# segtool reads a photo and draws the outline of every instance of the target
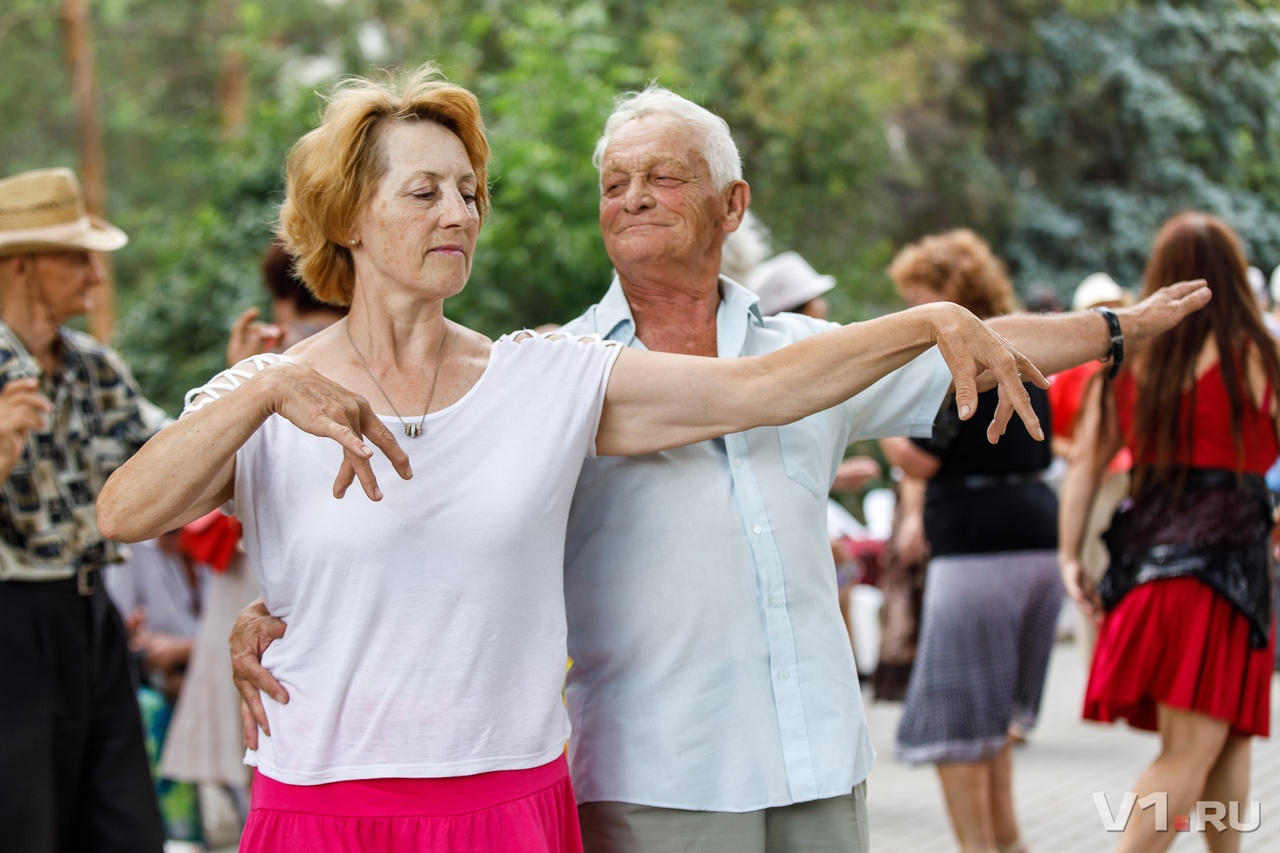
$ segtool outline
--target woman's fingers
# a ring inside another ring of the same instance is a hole
[[[408,456],[396,439],[394,434],[372,411],[366,404],[361,407],[361,429],[365,437],[383,452],[401,478],[407,480],[413,477]]]

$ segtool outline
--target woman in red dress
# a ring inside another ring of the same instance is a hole
[[[1061,499],[1060,559],[1066,590],[1087,613],[1101,617],[1098,645],[1085,697],[1084,718],[1106,722],[1126,718],[1131,726],[1159,732],[1162,752],[1135,783],[1138,797],[1161,791],[1169,797],[1163,827],[1156,809],[1133,809],[1118,851],[1163,851],[1175,840],[1172,816],[1193,814],[1197,800],[1234,804],[1239,816],[1247,813],[1251,737],[1268,735],[1273,632],[1268,541],[1274,518],[1262,475],[1278,455],[1276,414],[1280,413],[1280,358],[1248,288],[1244,256],[1237,235],[1218,218],[1195,212],[1178,215],[1161,228],[1146,271],[1144,296],[1178,280],[1205,277],[1214,295],[1207,308],[1152,342],[1132,364],[1091,387]],[[1080,568],[1084,522],[1105,465],[1123,444],[1134,456],[1133,484],[1105,535],[1112,565],[1095,590]],[[1241,836],[1229,824],[1207,821],[1203,829],[1211,851],[1238,851]]]

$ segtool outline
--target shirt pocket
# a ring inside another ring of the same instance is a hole
[[[822,430],[816,428],[809,417],[798,422],[777,428],[781,453],[788,478],[800,485],[817,498],[826,498],[829,493],[832,448],[823,446]]]

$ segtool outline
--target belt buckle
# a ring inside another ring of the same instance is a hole
[[[87,597],[95,595],[102,586],[102,570],[100,566],[86,565],[79,565],[76,573],[77,591],[79,595]]]

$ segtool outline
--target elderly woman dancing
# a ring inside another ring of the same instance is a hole
[[[280,232],[308,285],[326,302],[350,304],[349,317],[276,357],[257,356],[193,393],[187,412],[111,478],[99,504],[103,532],[127,542],[156,535],[234,498],[250,560],[271,612],[287,617],[289,631],[266,651],[265,660],[292,696],[287,705],[266,700],[269,729],[250,758],[258,770],[242,850],[339,849],[576,850],[580,842],[563,750],[569,726],[561,699],[566,633],[562,570],[566,519],[577,475],[587,455],[646,453],[764,424],[789,422],[844,400],[936,343],[952,368],[961,404],[973,408],[978,373],[993,371],[1008,396],[993,429],[1001,429],[1015,410],[1040,431],[1017,375],[1044,380],[1026,359],[957,305],[931,306],[825,333],[766,357],[720,360],[629,350],[596,342],[523,333],[492,341],[443,317],[442,302],[464,288],[487,203],[487,145],[476,98],[424,67],[399,84],[353,79],[337,87],[319,127],[300,139],[289,156]],[[730,232],[747,207],[745,183],[720,189],[693,183],[680,190]],[[357,479],[362,492],[340,500]]]
[[[1159,232],[1145,274],[1145,296],[1190,275],[1205,277],[1214,295],[1207,309],[1153,341],[1148,349],[1110,380],[1090,388],[1062,493],[1060,559],[1067,591],[1090,615],[1103,617],[1085,698],[1084,717],[1103,722],[1126,718],[1131,726],[1159,732],[1162,751],[1132,789],[1141,797],[1157,791],[1168,793],[1167,815],[1187,815],[1202,799],[1243,811],[1248,792],[1251,737],[1268,735],[1274,635],[1269,551],[1272,511],[1263,475],[1280,452],[1280,356],[1247,284],[1247,267],[1238,237],[1222,220],[1194,211],[1172,218]],[[1135,458],[1130,497],[1121,503],[1105,536],[1111,565],[1096,589],[1080,565],[1084,526],[1096,488],[1109,460],[1123,444]],[[1117,849],[1124,852],[1164,850],[1174,841],[1174,829],[1157,825],[1154,810],[1134,810]],[[1209,820],[1204,828],[1210,851],[1238,851],[1241,837],[1233,824]]]

